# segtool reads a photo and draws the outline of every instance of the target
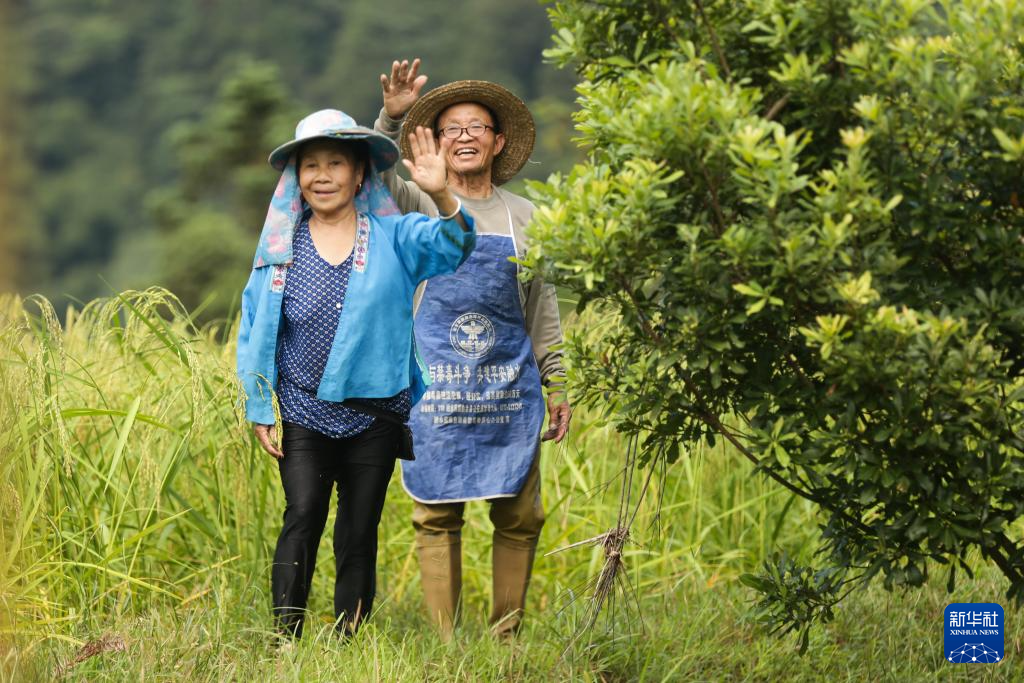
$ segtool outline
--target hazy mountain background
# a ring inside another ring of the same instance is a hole
[[[46,294],[62,309],[70,300],[85,301],[114,289],[160,284],[171,288],[192,308],[208,298],[205,317],[226,314],[244,282],[275,177],[264,161],[270,149],[290,137],[296,120],[312,109],[339,107],[369,125],[381,106],[379,76],[395,58],[420,56],[431,87],[460,78],[488,78],[510,87],[529,104],[538,122],[538,145],[523,177],[541,178],[572,163],[572,74],[543,63],[541,53],[551,34],[544,7],[534,0],[484,0],[458,4],[433,0],[309,0],[301,3],[205,0],[136,3],[71,0],[27,0],[0,4],[0,98],[0,211],[4,218],[0,289]]]

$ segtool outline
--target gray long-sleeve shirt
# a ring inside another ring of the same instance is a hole
[[[559,383],[564,373],[561,362],[561,350],[550,348],[563,342],[556,291],[553,285],[534,278],[520,284],[520,298],[527,332],[544,384]],[[494,186],[491,196],[486,199],[469,198],[456,194],[475,221],[477,233],[512,235],[518,255],[523,255],[526,243],[524,229],[531,219],[535,206],[527,199]],[[393,168],[382,174],[382,178],[388,187],[402,212],[419,212],[431,216],[439,215],[438,209],[429,196],[413,183],[402,179]],[[382,109],[373,128],[398,142],[402,122],[392,118]],[[417,308],[420,294],[422,290],[417,292],[416,304]]]

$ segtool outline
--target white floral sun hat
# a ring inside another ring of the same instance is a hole
[[[279,146],[269,155],[269,162],[276,170],[283,170],[295,150],[305,142],[320,138],[347,140],[364,140],[369,147],[372,163],[378,173],[389,169],[399,160],[399,149],[390,138],[369,128],[358,125],[353,118],[338,109],[325,109],[313,113],[302,119],[296,127],[294,139]]]

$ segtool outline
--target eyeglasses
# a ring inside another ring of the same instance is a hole
[[[473,123],[466,127],[462,127],[455,125],[444,126],[439,133],[444,137],[450,139],[456,139],[460,137],[464,131],[472,138],[477,138],[481,136],[489,129],[493,131],[495,127],[479,123]]]

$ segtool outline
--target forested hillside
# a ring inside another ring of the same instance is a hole
[[[240,286],[274,179],[264,160],[270,149],[290,134],[298,115],[327,106],[341,108],[368,124],[381,106],[378,77],[396,57],[421,56],[432,87],[457,78],[487,78],[510,86],[531,105],[540,126],[537,149],[525,175],[539,178],[564,166],[570,154],[571,75],[541,63],[550,32],[544,9],[536,0],[483,0],[466,5],[434,1],[364,0],[279,3],[266,0],[188,0],[170,3],[83,2],[79,0],[25,0],[2,11],[4,65],[0,79],[5,101],[1,155],[14,163],[6,171],[5,229],[18,267],[4,267],[3,287],[47,294],[60,306],[65,294],[84,301],[109,291],[100,276],[116,288],[164,284],[195,306],[213,291],[219,294],[207,314],[228,312],[233,289]]]

